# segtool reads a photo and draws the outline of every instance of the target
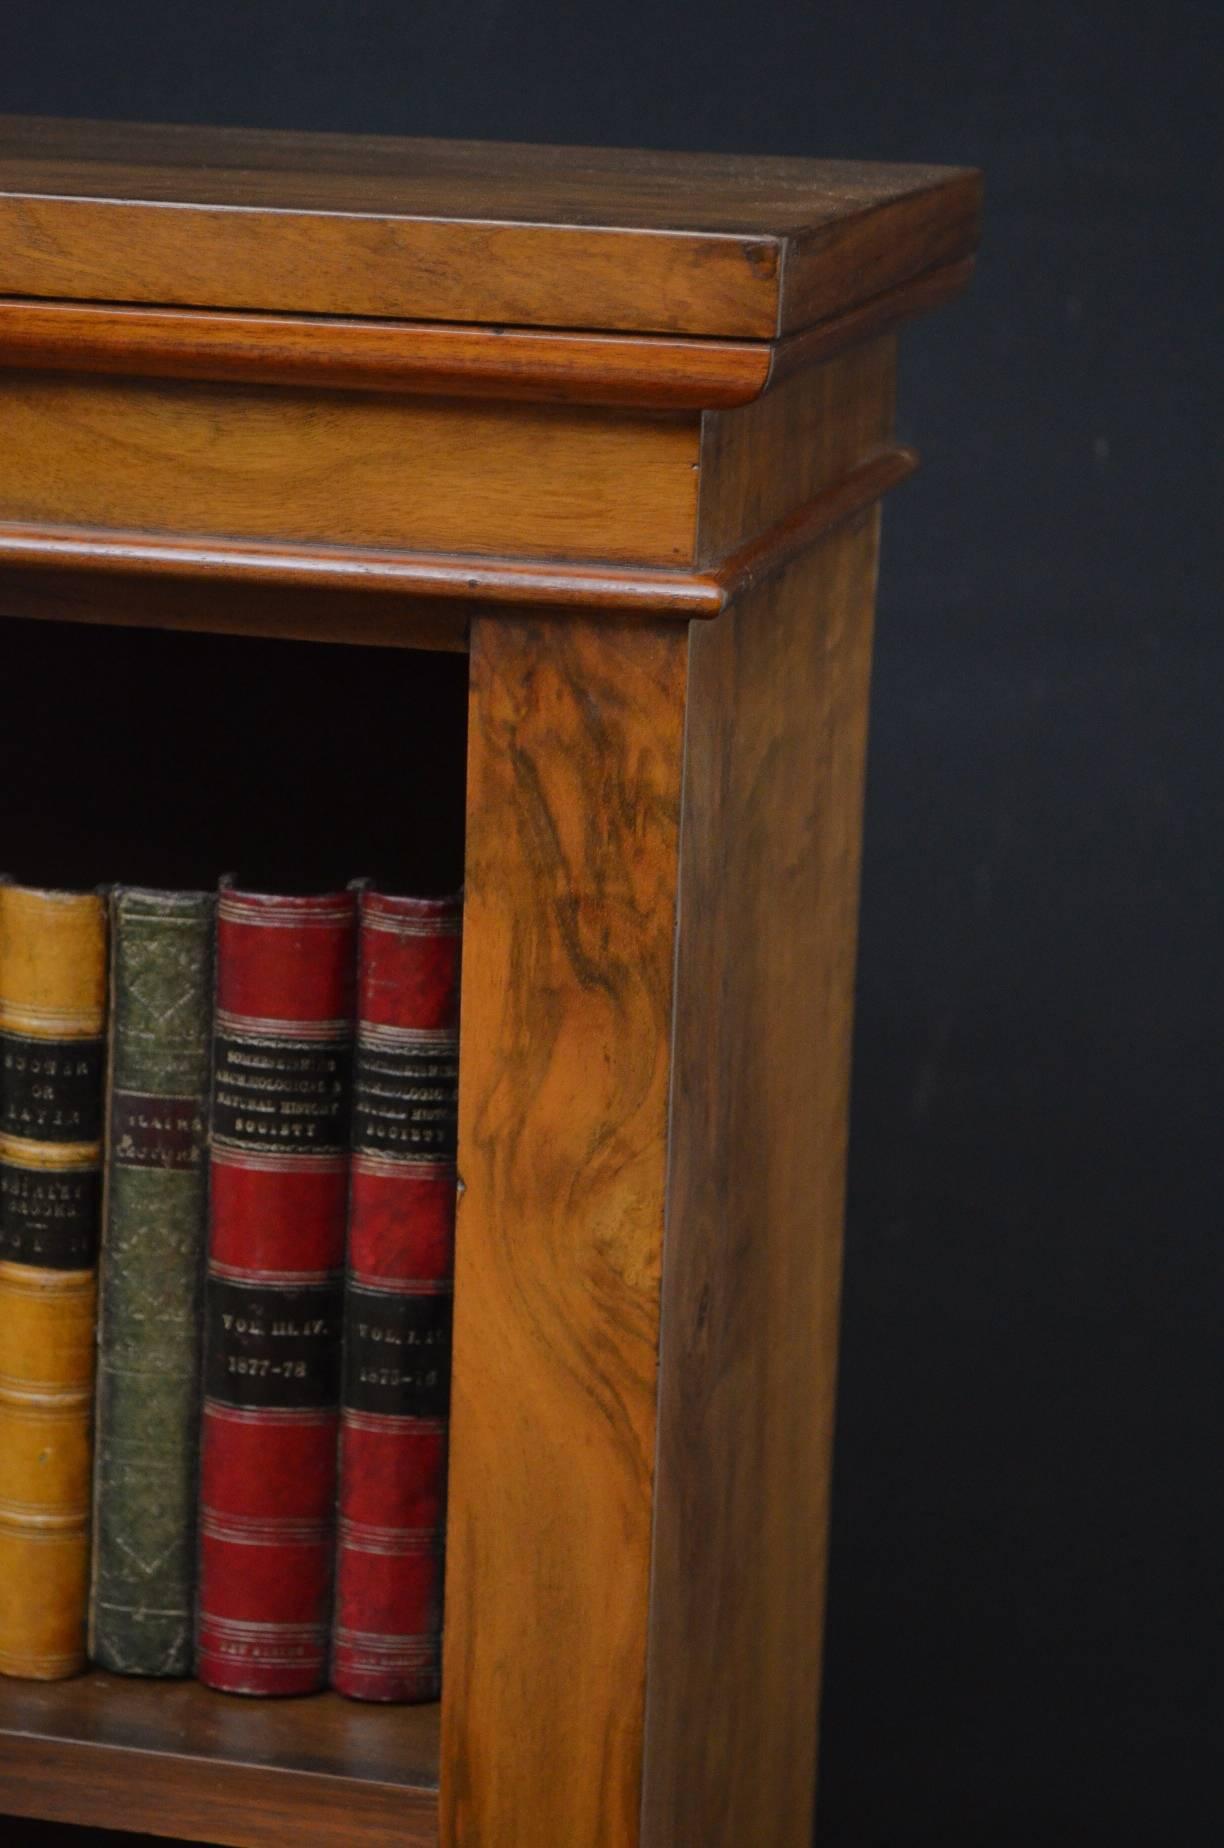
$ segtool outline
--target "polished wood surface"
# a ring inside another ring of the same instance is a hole
[[[0,1678],[0,1812],[110,1828],[128,1828],[245,1848],[281,1848],[289,1840],[326,1848],[381,1848],[391,1838],[406,1848],[437,1848],[438,1708],[368,1707],[325,1694],[300,1700],[254,1701],[212,1693],[197,1684],[114,1677],[98,1672],[46,1687]]]
[[[977,240],[979,177],[963,170],[741,156],[676,154],[76,122],[0,118],[0,294],[765,339],[795,331],[968,254]]]
[[[211,581],[218,596],[231,584],[352,593],[376,603],[375,592],[398,600],[402,616],[391,622],[372,612],[369,639],[394,641],[396,621],[402,622],[405,645],[414,646],[415,615],[404,610],[403,599],[413,597],[446,600],[464,608],[476,603],[669,615],[684,618],[716,615],[726,604],[726,593],[716,574],[610,566],[539,562],[363,548],[200,538],[166,539],[145,534],[70,527],[0,525],[0,568],[77,572],[154,581]],[[229,619],[219,609],[215,623],[207,618],[199,626],[225,626]],[[151,598],[147,606],[151,615],[159,605]]]
[[[291,537],[296,543],[520,556],[592,558],[656,565],[686,564],[693,557],[698,433],[696,419],[558,406],[350,394],[313,395],[295,390],[0,371],[0,523],[66,524],[164,534],[227,535],[255,541]]]
[[[310,209],[463,219],[479,199],[490,221],[663,232],[679,227],[718,235],[810,233],[965,173],[966,169],[756,155],[475,141],[19,116],[0,116],[0,189],[30,196],[149,200],[178,205],[195,201],[246,209],[264,204],[291,212]]]
[[[463,645],[455,619],[439,628],[438,605],[456,601],[707,618],[908,475],[915,459],[890,440],[896,341],[887,335],[804,369],[750,405],[692,418],[501,406],[495,415],[466,401],[381,399],[341,393],[322,400],[268,389],[85,383],[52,375],[0,375],[0,423],[15,439],[0,457],[0,564],[32,581],[37,570],[123,580],[349,593],[344,638],[414,645]],[[183,626],[221,627],[260,620],[256,604],[182,596],[177,603],[147,590],[135,600],[133,620]],[[270,633],[326,634],[328,624],[303,605],[300,625],[272,603]],[[35,614],[90,620],[88,597],[35,600]],[[548,544],[593,549],[602,562],[524,557]],[[421,540],[432,529],[467,547],[440,553]],[[293,536],[268,536],[289,506]],[[391,448],[397,432],[417,445],[402,455]],[[481,465],[467,464],[470,443],[483,443]],[[369,544],[371,530],[393,534],[393,543]],[[184,533],[157,532],[158,520],[187,527]],[[364,594],[372,601],[366,623],[355,606]],[[430,604],[418,617],[410,599]]]
[[[872,453],[865,461],[777,524],[722,562],[712,574],[722,594],[721,614],[802,555],[828,533],[877,503],[883,495],[909,478],[919,465],[915,451],[891,444]]]
[[[879,499],[916,465],[891,432],[896,328],[967,282],[981,198],[977,175],[948,169],[0,120],[0,612],[47,619],[471,653],[453,1432],[443,1710],[384,1710],[322,1700],[242,1703],[187,1684],[0,1682],[0,1810],[233,1843],[407,1844],[407,1848],[807,1848],[813,1802],[862,776]]]
[[[811,1835],[836,1353],[860,829],[878,513],[852,520],[714,624],[691,628],[666,1245],[663,1280],[659,1420],[642,1843],[649,1848],[684,1842],[806,1848]]]
[[[553,1843],[612,1848],[638,1840],[644,1695],[686,637],[677,627],[476,618],[472,631],[453,1418],[444,1658],[442,1839],[459,1848],[536,1848]]]
[[[486,327],[384,320],[48,301],[0,298],[0,364],[17,368],[297,386],[313,389],[428,394],[666,409],[722,407],[749,402],[766,387],[777,350],[767,342]],[[869,312],[903,313],[901,297],[918,299],[930,285],[915,281]]]
[[[0,298],[0,364],[22,370],[49,370],[298,386],[315,389],[477,396],[661,409],[724,409],[747,403],[794,372],[943,304],[968,285],[972,258],[930,270],[849,310],[778,342],[585,333],[327,317]]]
[[[702,424],[696,561],[701,565],[715,564],[784,521],[855,472],[891,444],[895,387],[895,338],[885,336],[802,370],[755,402],[739,409],[705,415]]]
[[[113,616],[137,626],[195,627],[229,633],[282,634],[304,639],[364,641],[395,646],[463,647],[467,605],[517,606],[695,618],[716,617],[751,584],[781,567],[818,537],[907,478],[917,465],[913,451],[892,445],[869,452],[862,464],[704,573],[498,560],[364,549],[196,539],[159,539],[143,534],[38,526],[0,526],[0,567],[9,566],[35,616],[86,621],[98,620],[81,588],[91,573],[100,583],[98,610],[114,610],[128,585],[136,586],[131,616]],[[303,592],[300,613],[262,592]],[[347,593],[330,614],[319,598],[327,592]],[[39,572],[47,571],[52,588],[40,598],[34,588]],[[77,589],[70,595],[56,595],[56,587],[71,578]],[[212,584],[213,603],[191,589]]]

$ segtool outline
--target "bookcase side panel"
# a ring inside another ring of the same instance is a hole
[[[652,1579],[642,1842],[653,1848],[684,1842],[808,1848],[812,1821],[839,1293],[860,829],[878,518],[874,508],[838,529],[714,625],[692,625],[681,857],[673,1101],[662,1309],[655,1545]]]
[[[475,618],[472,628],[453,1410],[443,1688],[442,1841],[452,1848],[538,1848],[547,1843],[622,1848],[638,1838],[657,1388],[657,1354],[687,633],[678,624]]]

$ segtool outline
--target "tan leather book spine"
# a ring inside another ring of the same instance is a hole
[[[0,887],[0,1673],[40,1679],[64,1678],[84,1666],[90,1490],[90,1432],[94,1358],[95,1283],[101,1176],[101,1105],[106,997],[106,906],[101,894],[45,891],[3,883]]]

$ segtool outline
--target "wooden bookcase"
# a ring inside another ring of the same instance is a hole
[[[25,877],[106,877],[93,861],[125,844],[142,862],[110,876],[175,879],[229,827],[241,849],[253,812],[303,862],[354,823],[350,871],[400,838],[466,880],[458,1241],[444,1693],[440,1709],[369,1708],[328,1697],[261,1703],[95,1673],[57,1685],[0,1681],[0,1811],[230,1843],[542,1848],[807,1843],[813,1802],[863,766],[880,497],[915,465],[891,434],[896,328],[967,282],[980,206],[976,175],[950,170],[11,120],[0,125],[0,626],[8,666],[0,850]],[[254,784],[258,739],[265,783],[291,766],[271,821]]]

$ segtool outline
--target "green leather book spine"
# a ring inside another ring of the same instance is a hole
[[[110,1053],[100,1286],[89,1652],[94,1661],[115,1672],[155,1676],[187,1675],[192,1669],[198,1407],[207,1175],[206,1145],[210,1062],[215,897],[211,894],[173,893],[119,887],[112,895]]]

